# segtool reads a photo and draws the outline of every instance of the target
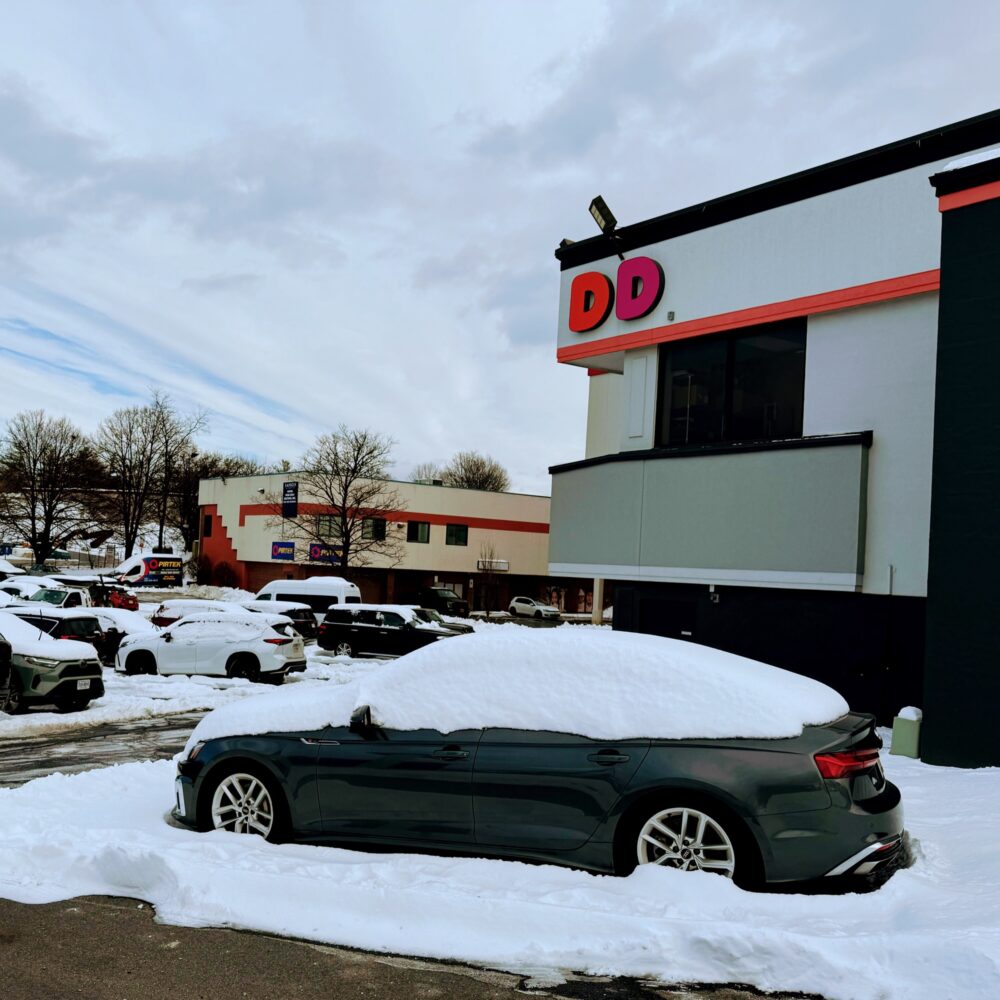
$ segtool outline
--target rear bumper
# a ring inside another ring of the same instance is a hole
[[[766,882],[806,881],[829,876],[867,874],[898,856],[902,846],[903,812],[899,790],[887,781],[884,793],[863,807],[856,803],[848,807],[836,804],[821,810],[796,813],[756,816],[755,821],[764,856]]]

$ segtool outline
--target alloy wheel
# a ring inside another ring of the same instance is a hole
[[[351,657],[353,652],[350,644],[346,642],[341,642],[336,645],[335,650],[335,654],[338,656],[344,656]]]
[[[9,683],[9,688],[5,702],[0,703],[0,709],[10,715],[19,714],[24,708],[23,694],[20,681],[12,667],[12,672]]]
[[[720,824],[709,815],[690,807],[676,807],[658,811],[641,827],[637,842],[638,864],[655,864],[682,870],[701,870],[715,872],[732,879],[735,869],[735,853],[732,841]]]
[[[256,834],[267,838],[274,825],[274,806],[270,792],[260,779],[247,773],[235,773],[223,779],[214,792],[211,808],[212,828],[238,833]]]

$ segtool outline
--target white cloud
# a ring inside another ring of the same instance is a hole
[[[600,191],[625,224],[988,109],[1000,75],[990,41],[1000,26],[1000,8],[979,2],[962,17],[976,32],[952,29],[931,10],[894,0],[861,10],[769,0],[756,4],[533,2],[345,3],[142,6],[8,3],[0,71],[0,421],[28,404],[65,413],[91,430],[106,411],[160,385],[180,404],[212,411],[209,446],[295,460],[316,433],[343,422],[374,427],[397,438],[397,472],[470,446],[489,452],[509,466],[518,489],[547,491],[547,465],[582,455],[587,376],[554,364],[558,268],[551,252],[561,237],[590,235],[586,204]]]

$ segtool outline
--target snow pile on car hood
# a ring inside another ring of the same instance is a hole
[[[569,732],[600,739],[722,737],[781,738],[799,735],[805,725],[829,722],[849,711],[846,701],[831,688],[803,676],[697,644],[651,636],[571,626],[542,630],[514,627],[438,642],[406,656],[384,672],[365,679],[358,694],[371,708],[374,720],[387,728],[404,730],[430,728],[443,732],[490,727]]]
[[[830,722],[850,710],[842,697],[830,688],[800,675],[693,643],[581,626],[541,630],[507,626],[486,632],[440,640],[354,682],[324,692],[287,690],[217,710],[199,722],[188,744],[220,736],[287,731],[308,731],[347,724],[354,709],[369,704],[375,723],[397,730],[433,729],[442,732],[493,727],[576,733],[597,739],[656,738],[784,738],[799,735],[805,725]]]

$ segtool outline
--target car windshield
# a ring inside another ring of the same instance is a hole
[[[425,622],[443,622],[443,620],[439,614],[433,609],[420,608],[416,608],[412,611],[418,618]]]
[[[61,606],[65,600],[68,591],[46,588],[37,591],[30,596],[27,600],[38,602],[42,602],[57,606]]]
[[[458,595],[451,589],[436,588],[432,591],[439,596],[445,598],[454,599],[459,600]]]

